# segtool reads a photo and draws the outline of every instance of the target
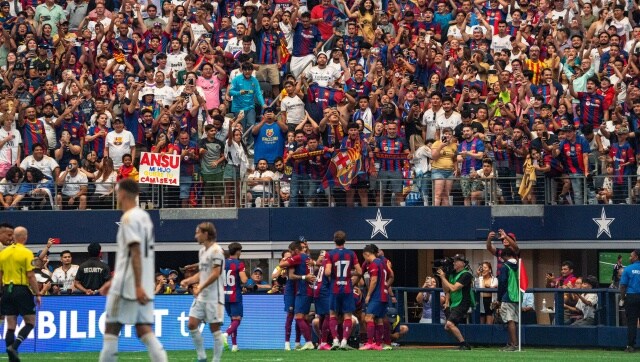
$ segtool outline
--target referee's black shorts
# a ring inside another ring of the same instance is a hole
[[[33,294],[27,286],[17,285],[9,286],[11,285],[5,285],[0,303],[0,314],[13,316],[15,315],[19,315],[23,316],[36,314],[36,308]]]

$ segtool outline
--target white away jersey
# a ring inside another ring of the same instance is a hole
[[[199,285],[203,285],[209,278],[215,266],[216,267],[220,267],[220,275],[217,280],[205,288],[200,290],[197,299],[200,301],[216,302],[223,305],[225,300],[224,293],[224,280],[223,276],[224,266],[224,260],[225,260],[223,251],[217,243],[215,243],[208,248],[202,247],[199,251]]]
[[[78,271],[78,265],[71,265],[70,269],[66,272],[60,267],[56,268],[52,273],[51,278],[54,283],[62,283],[63,285],[61,289],[62,291],[66,291],[72,289],[76,275]]]
[[[147,296],[152,300],[154,296],[155,284],[155,269],[154,246],[155,241],[154,234],[153,223],[148,213],[139,207],[135,207],[122,215],[117,236],[117,249],[114,276],[109,293],[121,296],[123,299],[136,300],[134,277],[129,250],[130,245],[136,243],[140,243],[141,257],[141,282]]]

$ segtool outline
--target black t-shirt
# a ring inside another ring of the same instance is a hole
[[[460,290],[462,293],[462,299],[459,305],[461,307],[468,308],[471,304],[471,297],[470,295],[473,282],[473,277],[470,271],[462,273],[456,282],[462,284],[462,289]]]
[[[110,269],[108,265],[96,258],[91,258],[80,265],[75,279],[81,283],[84,288],[92,290],[98,290],[106,282],[111,278]]]

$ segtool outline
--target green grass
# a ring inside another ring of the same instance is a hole
[[[456,351],[448,348],[410,347],[401,347],[391,351],[296,351],[286,352],[277,350],[241,351],[234,353],[224,351],[222,361],[262,361],[266,362],[303,361],[315,360],[336,362],[341,361],[417,361],[426,359],[438,361],[495,361],[497,356],[512,361],[566,361],[570,359],[574,361],[637,361],[640,356],[640,352],[633,354],[624,353],[620,350],[588,349],[556,349],[528,348],[520,352],[500,352],[498,347],[481,347],[475,348],[471,351]],[[96,361],[99,353],[78,353],[59,353],[21,354],[22,361],[54,361],[59,360],[70,361]],[[195,351],[169,351],[169,360],[178,362],[195,361]],[[147,353],[121,353],[118,361],[148,361]],[[208,350],[208,357],[211,358],[212,351]]]

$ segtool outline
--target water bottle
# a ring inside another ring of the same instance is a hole
[[[543,313],[545,311],[547,311],[546,299],[543,298],[542,303],[542,309]]]

